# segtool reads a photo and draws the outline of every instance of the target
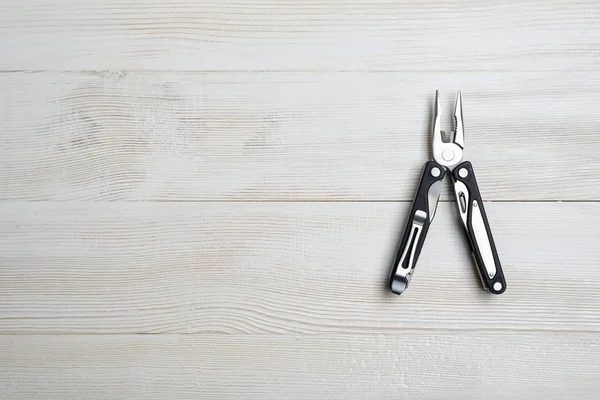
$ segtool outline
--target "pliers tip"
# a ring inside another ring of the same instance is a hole
[[[464,127],[463,122],[462,101],[461,92],[459,89],[457,96],[454,115],[455,122],[454,142],[462,148],[465,146],[464,141]]]

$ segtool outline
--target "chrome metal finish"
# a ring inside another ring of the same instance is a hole
[[[462,213],[466,213],[466,197],[464,192],[460,192],[459,195],[459,202],[460,210]]]
[[[454,138],[454,142],[462,148],[464,149],[465,145],[464,138],[464,128],[462,108],[462,100],[461,91],[458,91],[457,97],[455,105],[454,118],[455,127]]]
[[[488,291],[489,291],[489,289],[484,279],[480,268],[479,268],[477,260],[475,256],[474,252],[471,252],[471,256],[475,265],[477,266],[476,270],[478,274],[478,276],[482,285],[483,290]]]
[[[464,179],[465,178],[468,176],[468,172],[466,168],[461,168],[458,172],[459,176]]]
[[[454,160],[455,154],[454,150],[450,148],[447,148],[442,152],[442,156],[444,160],[450,162]]]
[[[439,168],[435,167],[431,169],[430,174],[435,178],[439,177],[441,174],[441,170]]]
[[[466,230],[468,231],[467,221],[468,219],[468,214],[469,194],[468,190],[465,184],[459,181],[454,181],[454,189],[460,216],[463,224]]]
[[[433,138],[432,143],[433,157],[436,162],[451,171],[460,163],[463,157],[464,139],[464,131],[462,115],[462,103],[460,91],[458,93],[455,109],[454,122],[455,126],[453,132],[446,132],[441,130],[441,108],[439,96],[439,92],[436,90],[436,100],[433,127]]]
[[[502,283],[498,282],[495,282],[493,285],[493,289],[496,291],[498,291],[502,290]]]
[[[391,287],[391,291],[394,293],[399,295],[403,293],[407,287],[408,285],[408,281],[411,279],[402,278],[397,275],[395,275],[392,281]]]
[[[473,234],[484,264],[484,268],[491,279],[496,275],[496,267],[488,235],[480,208],[478,202],[474,199],[472,210],[471,223],[473,230]]]
[[[425,222],[427,218],[427,212],[418,209],[414,214],[408,240],[397,265],[395,275],[393,276],[391,288],[394,293],[401,294],[406,288],[411,279],[415,264],[415,251]],[[407,256],[410,257],[406,268],[402,267]]]
[[[440,196],[442,189],[442,179],[433,183],[430,187],[428,194],[428,206],[429,204],[430,221],[432,221],[435,215]]]

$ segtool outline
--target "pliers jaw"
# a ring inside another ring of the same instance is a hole
[[[443,166],[448,170],[451,171],[462,161],[464,145],[464,129],[462,111],[462,105],[461,92],[459,91],[457,96],[454,114],[454,131],[450,132],[441,131],[441,108],[439,96],[439,92],[436,90],[436,96],[435,109],[433,123],[432,148],[433,154],[433,159],[439,164]]]

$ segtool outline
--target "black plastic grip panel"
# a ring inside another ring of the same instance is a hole
[[[500,262],[484,206],[471,163],[467,161],[455,167],[452,174],[454,183],[461,182],[468,188],[468,200],[462,204],[460,197],[457,192],[457,201],[459,209],[459,214],[463,212],[462,207],[467,207],[467,212],[466,231],[471,248],[484,288],[494,294],[502,294],[506,289],[506,284],[505,277]],[[490,262],[489,250],[491,250],[491,255],[496,271],[492,277],[488,270]],[[487,240],[490,248],[485,249],[488,245],[480,242]],[[481,225],[486,228],[483,232]],[[478,229],[473,225],[479,225]],[[479,210],[474,210],[475,206]],[[474,218],[479,220],[474,222]],[[487,252],[487,256],[483,254]]]
[[[411,274],[418,259],[426,236],[428,231],[431,219],[431,211],[429,207],[428,195],[431,187],[435,182],[443,180],[445,173],[445,168],[433,161],[427,162],[423,171],[417,192],[415,196],[406,226],[392,266],[389,281],[389,285],[394,293],[400,294],[408,285],[411,275],[401,279],[396,273],[399,268],[406,270],[406,272]],[[423,224],[415,228],[415,220]],[[437,168],[436,174],[432,174],[433,168]],[[394,285],[394,279],[401,281]],[[425,218],[420,219],[424,214]],[[409,264],[412,259],[412,265]]]

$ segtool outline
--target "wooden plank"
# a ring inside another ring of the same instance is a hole
[[[451,127],[450,118],[456,88],[463,88],[467,147],[465,156],[473,162],[485,200],[600,200],[600,169],[593,168],[600,152],[600,125],[595,108],[600,101],[600,71],[588,72],[550,72],[534,74],[517,72],[423,73],[131,73],[127,74],[41,73],[0,74],[0,103],[3,122],[0,132],[0,199],[52,200],[411,200],[424,163],[430,156],[429,116],[435,87],[444,93],[445,126]]]
[[[487,210],[508,281],[508,290],[499,297],[482,292],[453,203],[441,203],[431,228],[417,270],[406,294],[398,298],[384,286],[408,207],[406,203],[53,203],[4,202],[0,211],[0,333],[58,333],[207,332],[240,333],[390,332],[402,329],[600,331],[600,232],[600,203],[487,203]]]
[[[144,335],[0,336],[0,388],[4,399],[79,399],[83,398],[130,399],[167,398],[171,399],[224,398],[265,399],[441,399],[450,398],[473,399],[596,399],[600,386],[600,337],[596,334],[574,333],[568,335],[552,333],[488,333],[466,334],[416,332],[391,335],[263,336],[241,335]]]
[[[89,1],[75,0],[6,0],[0,7],[0,53],[11,55],[0,58],[0,69],[21,69],[85,70],[108,69],[239,70],[441,70],[596,70],[599,62],[600,26],[597,22],[600,6],[597,1],[537,0],[435,2],[430,0],[408,0],[380,3],[333,0],[314,2],[271,0],[262,1],[216,0],[197,1],[193,0],[126,2],[110,0]]]

